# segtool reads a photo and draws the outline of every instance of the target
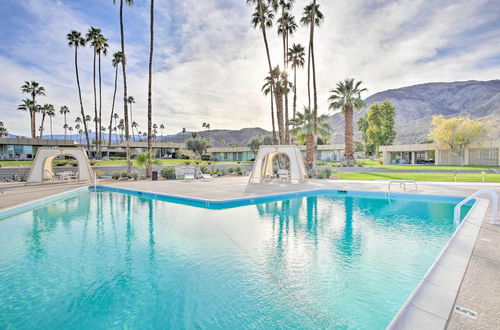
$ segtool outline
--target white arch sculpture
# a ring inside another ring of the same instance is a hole
[[[77,160],[78,164],[77,181],[93,181],[93,171],[86,152],[83,148],[55,148],[43,147],[38,149],[25,184],[36,183],[42,183],[45,181],[49,180],[53,177],[52,166],[52,162],[56,157],[65,156],[71,156]]]
[[[294,145],[269,145],[267,146],[260,146],[256,157],[254,163],[251,175],[250,176],[249,183],[262,183],[265,178],[273,175],[273,160],[276,155],[280,154],[284,154],[288,156],[290,163],[290,183],[302,183],[308,180],[307,173],[302,156],[298,147]]]

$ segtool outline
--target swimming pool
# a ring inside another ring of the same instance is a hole
[[[444,197],[381,194],[355,192],[321,191],[240,201],[214,203],[100,188],[98,192],[86,191],[27,210],[7,214],[0,222],[0,328],[34,328],[48,329],[71,328],[277,328],[345,328],[384,329],[417,285],[453,232],[453,208],[460,199]],[[463,214],[472,206],[466,205]]]

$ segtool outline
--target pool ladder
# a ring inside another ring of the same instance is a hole
[[[482,189],[477,191],[466,198],[456,205],[454,209],[454,225],[457,226],[460,221],[461,215],[461,206],[480,195],[489,195],[492,201],[492,219],[491,224],[497,225],[498,203],[498,195],[495,191],[488,189]]]

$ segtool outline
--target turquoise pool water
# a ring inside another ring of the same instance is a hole
[[[94,192],[86,191],[58,201],[0,220],[0,328],[31,329],[187,328],[222,329],[256,328],[335,329],[384,329],[414,289],[453,232],[453,208],[458,200],[443,198],[387,198],[382,195],[329,193],[269,201],[229,208],[220,205],[203,207],[179,204],[138,195],[108,191]]]

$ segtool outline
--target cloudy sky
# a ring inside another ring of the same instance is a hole
[[[362,80],[371,94],[387,89],[432,81],[487,80],[500,78],[500,0],[318,0],[326,19],[316,35],[316,49],[320,113],[327,113],[328,91],[340,80],[350,76]],[[209,122],[213,128],[271,127],[268,100],[260,92],[266,72],[266,59],[261,34],[249,24],[252,8],[247,7],[244,0],[156,0],[156,33],[154,69],[154,122],[165,125],[169,134],[178,132],[184,127],[190,130],[199,130],[203,122]],[[73,62],[73,50],[68,47],[65,37],[72,28],[85,33],[90,26],[100,27],[110,43],[110,55],[103,60],[103,112],[108,118],[112,99],[114,73],[111,63],[111,54],[119,49],[119,31],[118,8],[111,0],[0,0],[0,117],[11,134],[29,135],[29,115],[15,109],[25,96],[19,92],[24,80],[35,80],[45,86],[47,96],[40,98],[40,102],[71,107],[70,126],[79,112],[78,99]],[[135,0],[133,6],[125,8],[125,30],[129,95],[134,95],[133,117],[139,124],[139,130],[146,128],[149,1]],[[80,71],[86,113],[93,114],[92,74],[92,51],[87,47],[80,51]],[[281,64],[281,43],[274,28],[269,33],[273,65]],[[306,102],[306,72],[298,74],[299,106]],[[307,31],[302,26],[289,42],[307,44]],[[307,1],[297,0],[293,13],[299,18]],[[62,116],[54,120],[54,131],[62,133]],[[124,111],[118,96],[117,109]]]

